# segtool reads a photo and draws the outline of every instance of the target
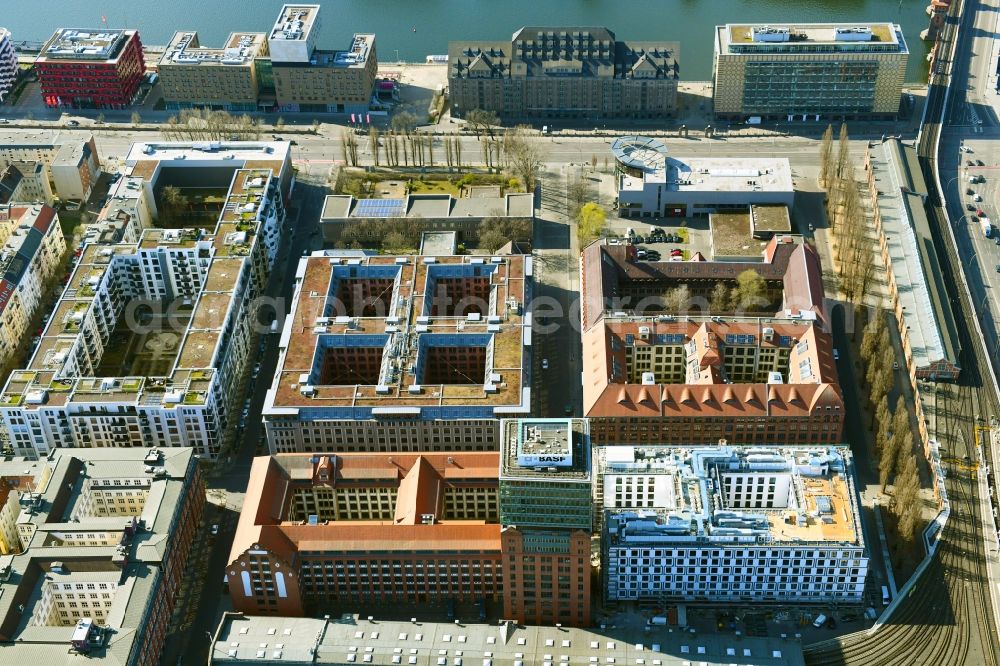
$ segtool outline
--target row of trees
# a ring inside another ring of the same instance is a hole
[[[866,380],[870,388],[870,395],[873,407],[873,425],[876,431],[875,441],[878,458],[879,481],[883,491],[892,480],[894,484],[894,512],[897,518],[897,533],[902,540],[912,543],[921,525],[921,503],[919,499],[920,484],[909,411],[903,394],[897,398],[894,409],[890,411],[888,397],[894,383],[895,354],[889,338],[888,328],[883,314],[879,312],[866,324],[860,349],[861,356],[866,365]]]
[[[822,137],[819,183],[826,191],[826,211],[831,231],[836,237],[837,258],[839,262],[840,287],[847,299],[856,306],[861,305],[870,291],[876,268],[871,240],[868,235],[869,226],[854,168],[851,159],[846,123],[841,125],[837,149],[834,150],[832,125],[828,126]]]
[[[258,121],[247,115],[234,116],[225,111],[202,109],[184,109],[176,116],[171,116],[162,131],[165,139],[181,141],[259,140],[261,136],[261,127]],[[133,114],[133,123],[138,124],[137,114]]]

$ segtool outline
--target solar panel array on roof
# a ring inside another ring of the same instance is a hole
[[[354,214],[357,217],[384,218],[402,216],[405,212],[406,207],[405,200],[401,199],[362,199],[357,202],[357,207]]]

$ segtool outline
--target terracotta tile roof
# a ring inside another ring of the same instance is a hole
[[[843,409],[835,363],[832,356],[832,338],[817,326],[810,323],[774,322],[762,320],[731,322],[658,321],[652,320],[605,321],[583,333],[583,373],[584,411],[587,416],[598,416],[775,415],[805,415],[827,406]],[[625,373],[629,346],[665,344],[659,336],[675,336],[673,344],[686,344],[694,339],[698,371],[683,384],[644,385],[630,382]],[[788,366],[783,376],[785,383],[771,386],[763,383],[726,383],[725,372],[726,336],[753,336],[753,344],[762,347],[783,347],[789,349]],[[764,327],[774,330],[769,340],[764,338]]]
[[[439,521],[432,525],[419,525],[421,514],[432,513],[440,517],[443,512],[444,486],[450,481],[497,483],[499,475],[499,452],[428,452],[424,453],[352,454],[284,454],[254,458],[248,488],[230,555],[230,563],[256,544],[292,563],[298,551],[320,550],[351,551],[383,550],[404,551],[418,549],[446,552],[456,550],[499,550],[500,525],[477,521]],[[347,521],[310,525],[286,521],[293,488],[314,485],[363,484],[367,482],[373,485],[398,484],[394,521]]]

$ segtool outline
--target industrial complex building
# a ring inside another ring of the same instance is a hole
[[[621,446],[601,450],[598,495],[604,514],[602,538],[602,582],[606,600],[683,600],[687,601],[853,603],[862,601],[868,569],[868,557],[862,531],[851,454],[846,447],[775,447],[737,448],[722,445],[695,449]]]
[[[504,618],[527,624],[590,626],[591,588],[592,485],[589,436],[586,419],[527,419],[503,421],[499,504],[503,577]]]
[[[530,118],[659,118],[671,116],[676,109],[679,43],[618,41],[612,31],[601,27],[522,27],[507,41],[461,41],[448,43],[448,81],[452,115],[460,117],[475,109],[490,111],[505,119]]]
[[[300,452],[499,450],[499,419],[530,414],[532,322],[530,310],[533,265],[531,256],[376,256],[357,251],[325,250],[301,259],[296,270],[293,301],[280,338],[278,367],[262,411],[271,453]]]
[[[461,623],[405,622],[367,618],[354,614],[316,619],[271,616],[257,617],[240,613],[225,613],[210,645],[208,666],[249,666],[267,661],[292,666],[356,664],[424,666],[444,665],[453,666],[553,666],[557,664],[579,664],[671,666],[721,666],[739,663],[760,666],[803,666],[802,644],[798,639],[756,637],[701,633],[695,636],[681,631],[649,633],[642,628],[612,625],[599,629],[522,625],[506,621],[498,625]]]
[[[748,210],[751,205],[775,204],[793,207],[794,189],[788,158],[755,157],[751,158],[668,157],[666,145],[656,139],[640,136],[624,136],[612,143],[612,154],[615,161],[615,179],[619,215],[629,218],[672,217],[697,217],[720,211]]]
[[[13,371],[0,394],[0,414],[10,445],[19,456],[45,456],[54,447],[191,446],[202,456],[215,457],[233,429],[257,335],[255,298],[263,293],[277,252],[292,175],[287,143],[150,143],[133,145],[126,159],[127,169],[109,206],[121,211],[131,239],[119,243],[86,245],[27,368]],[[140,209],[155,221],[157,195],[167,184],[190,187],[193,183],[225,192],[212,230],[200,228],[162,229],[147,226]]]
[[[200,43],[197,31],[184,31],[175,33],[160,59],[157,70],[164,100],[168,109],[177,109],[197,107],[219,109],[235,112],[256,112],[263,79],[268,78],[267,43],[264,33],[231,33],[222,48],[203,47]]]
[[[355,224],[362,225],[374,219],[385,220],[410,219],[422,229],[438,231],[455,231],[458,242],[467,243],[477,241],[480,231],[480,223],[489,218],[509,218],[534,219],[534,195],[530,193],[510,193],[503,196],[489,197],[454,197],[449,194],[411,194],[402,199],[358,199],[349,195],[330,195],[326,197],[320,221],[324,243],[335,243],[341,240],[344,230]]]
[[[960,371],[957,329],[924,204],[928,193],[915,149],[894,138],[870,146],[865,153],[865,175],[883,262],[886,267],[889,292],[911,383],[917,380],[950,381],[957,379]]]
[[[583,411],[591,420],[591,436],[595,443],[710,443],[724,438],[736,444],[840,443],[845,412],[832,352],[832,338],[824,330],[826,319],[819,261],[812,249],[789,235],[771,239],[760,262],[636,262],[630,246],[612,246],[594,243],[583,251],[582,270]],[[709,312],[709,299],[714,285],[731,283],[746,269],[758,273],[766,285],[758,315]],[[665,293],[680,286],[687,290],[692,306],[680,314],[664,312]]]
[[[276,101],[279,110],[289,112],[366,113],[374,91],[378,65],[374,34],[355,34],[346,50],[325,50],[315,47],[320,28],[320,5],[285,4],[282,8],[277,20],[267,37]]]
[[[226,572],[234,609],[257,615],[300,615],[319,611],[328,602],[339,599],[396,601],[499,600],[502,588],[498,491],[498,452],[457,452],[447,453],[337,454],[284,454],[255,458]]]
[[[72,200],[81,201],[88,199],[101,174],[102,169],[94,136],[32,129],[0,132],[0,171],[14,165],[24,178],[33,179],[37,182],[19,196],[37,195],[29,199],[11,197],[11,201],[41,202],[51,205],[55,197],[64,202]]]
[[[900,25],[888,23],[865,24],[792,24],[770,25],[727,24],[715,27],[713,68],[715,113],[718,118],[741,121],[828,121],[843,119],[895,119],[898,113],[909,52]]]
[[[204,508],[205,490],[192,449],[92,449],[55,452],[37,462],[0,462],[1,492],[7,501],[0,513],[3,521],[11,497],[16,497],[18,509],[15,521],[17,540],[9,555],[0,556],[0,650],[7,663],[40,664],[82,664],[94,662],[125,666],[156,663],[160,656],[194,536]],[[9,474],[13,465],[22,472]]]
[[[44,103],[51,107],[122,109],[131,105],[136,99],[145,71],[143,48],[137,31],[102,28],[98,30],[59,29],[43,46],[34,66],[39,78]]]
[[[48,280],[53,277],[66,251],[65,241],[56,211],[48,206],[6,204],[0,207],[0,366],[6,366],[26,339],[29,325],[40,309]]]
[[[7,29],[0,27],[0,102],[3,102],[12,90],[18,78],[19,68],[17,57],[11,37],[11,33]]]

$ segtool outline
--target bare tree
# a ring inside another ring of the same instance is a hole
[[[380,164],[380,140],[378,128],[374,126],[369,126],[369,143],[371,147],[374,165],[377,168]]]
[[[844,175],[844,168],[850,163],[850,152],[848,132],[846,122],[841,125],[839,134],[837,162],[836,169],[836,177],[841,179]]]
[[[131,123],[134,125],[139,125],[142,119],[141,114],[137,111],[133,111],[131,114]]]
[[[824,188],[828,188],[829,184],[829,178],[832,167],[833,148],[832,141],[832,133],[833,135],[832,125],[828,125],[822,136],[820,151],[820,162],[819,185]]]
[[[534,192],[538,176],[542,163],[542,152],[537,142],[529,140],[526,133],[529,128],[525,126],[518,126],[513,133],[505,134],[506,158],[510,166],[510,172],[523,183],[527,192]]]
[[[398,132],[405,134],[410,134],[417,127],[417,118],[413,114],[406,111],[402,111],[395,114],[392,119],[391,124],[392,128]]]

